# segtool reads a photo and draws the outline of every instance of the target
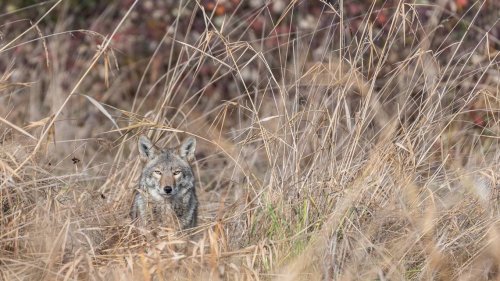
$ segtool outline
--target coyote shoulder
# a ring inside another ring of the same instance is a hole
[[[161,226],[178,229],[188,229],[196,226],[197,222],[197,216],[198,202],[195,190],[195,179],[190,163],[194,158],[194,153],[196,142],[194,138],[190,137],[185,140],[178,148],[173,148],[161,149],[157,147],[145,136],[140,136],[138,143],[139,153],[144,166],[135,195],[130,213],[132,220],[137,221],[142,227],[153,228]]]

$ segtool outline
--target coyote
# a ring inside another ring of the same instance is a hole
[[[198,202],[195,190],[195,181],[193,171],[189,163],[194,159],[194,153],[196,142],[194,138],[190,137],[183,142],[178,149],[171,148],[165,149],[160,149],[154,145],[146,136],[140,136],[138,143],[139,153],[144,166],[134,198],[130,214],[132,220],[137,221],[141,224],[141,227],[156,227],[161,226],[184,230],[190,228],[195,227],[197,223],[197,214]]]

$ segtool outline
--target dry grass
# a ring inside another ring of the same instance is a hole
[[[443,2],[433,7],[401,2],[389,9],[393,12],[383,27],[372,16],[380,12],[373,6],[361,16],[356,32],[348,31],[352,19],[344,18],[344,9],[332,4],[324,4],[319,17],[308,17],[300,2],[282,6],[281,17],[273,22],[267,16],[279,4],[218,15],[191,1],[179,1],[159,39],[146,60],[133,53],[126,56],[120,47],[143,43],[140,33],[128,38],[122,33],[150,15],[133,13],[142,3],[133,2],[128,11],[114,3],[91,26],[107,25],[109,36],[65,26],[73,15],[68,2],[46,2],[39,21],[31,26],[22,21],[7,25],[0,51],[3,73],[0,84],[0,280],[408,280],[500,280],[500,142],[500,90],[499,51],[493,48],[499,41],[478,23],[494,1],[477,2],[443,34],[443,16],[456,17]],[[167,233],[157,241],[146,241],[130,223],[128,212],[140,169],[136,148],[137,135],[147,133],[161,145],[176,145],[183,136],[192,135],[198,139],[195,167],[201,209],[199,226],[190,233]],[[42,26],[48,16],[56,14],[61,18],[52,26]],[[487,22],[489,30],[500,29],[498,19]],[[419,13],[422,6],[430,12],[425,22]],[[247,27],[263,23],[261,34]],[[121,17],[116,21],[109,18],[114,11]],[[78,36],[78,45],[68,38]],[[195,28],[204,25],[202,34]]]

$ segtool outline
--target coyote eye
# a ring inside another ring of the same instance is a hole
[[[181,171],[177,170],[178,171],[174,171],[173,174],[175,176],[182,174],[181,173]]]
[[[155,175],[160,176],[162,175],[162,172],[159,170],[155,170],[154,173]]]

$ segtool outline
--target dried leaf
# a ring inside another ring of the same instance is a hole
[[[98,110],[102,113],[112,122],[114,126],[118,129],[120,129],[115,120],[114,119],[104,107],[97,101],[93,98],[87,95],[82,95],[84,96],[95,106],[96,106]],[[123,135],[120,130],[117,131],[121,134],[119,135]]]

